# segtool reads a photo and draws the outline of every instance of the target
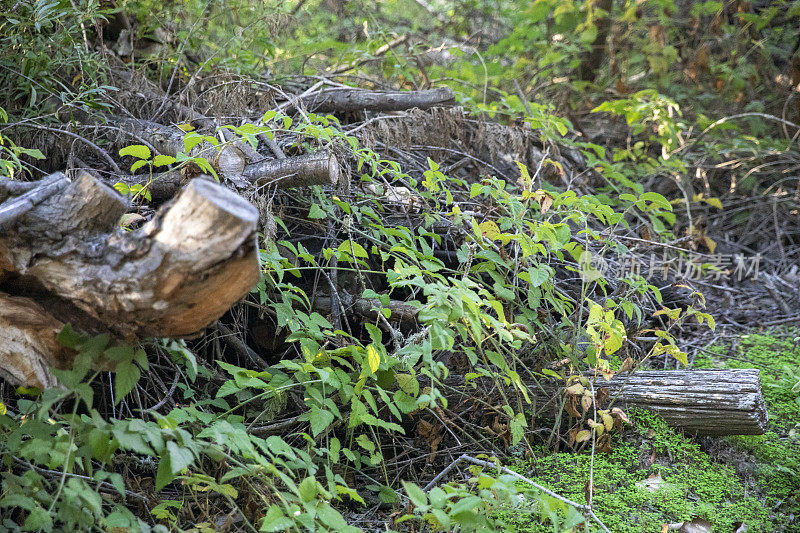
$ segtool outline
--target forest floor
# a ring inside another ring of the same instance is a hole
[[[135,313],[97,313],[81,331],[84,301],[53,309],[63,345],[81,356],[58,376],[69,388],[40,391],[0,381],[0,533],[7,530],[202,531],[484,531],[489,524],[528,533],[595,531],[594,515],[610,532],[800,532],[800,203],[798,125],[788,119],[799,85],[776,82],[774,61],[752,61],[764,76],[732,67],[727,78],[708,66],[741,57],[721,45],[734,40],[703,29],[724,19],[718,2],[705,2],[706,22],[665,30],[656,12],[628,13],[607,28],[625,42],[589,83],[576,77],[575,59],[592,64],[582,30],[575,47],[559,49],[571,26],[553,34],[541,0],[521,20],[508,8],[508,36],[483,34],[497,19],[493,10],[465,16],[464,27],[450,26],[424,2],[414,2],[442,25],[373,40],[361,12],[332,23],[300,1],[284,26],[295,38],[279,45],[298,56],[274,74],[236,42],[201,46],[152,15],[146,2],[113,40],[66,22],[75,50],[97,51],[79,61],[47,64],[53,39],[21,26],[14,45],[81,87],[79,96],[31,85],[8,60],[4,108],[0,108],[0,166],[0,208],[29,186],[12,175],[40,178],[58,172],[113,188],[126,197],[125,213],[88,241],[149,239],[189,182],[252,203],[246,242],[212,266],[251,252],[254,289],[190,331],[163,332],[158,314],[123,329]],[[635,370],[677,370],[758,368],[770,420],[764,435],[715,437],[686,435],[649,411],[629,410],[612,419],[585,378]],[[4,253],[11,230],[0,233],[0,297],[24,298],[31,287],[47,286],[35,309],[73,299],[58,277],[20,282],[33,251],[7,270]],[[571,502],[507,482],[493,469],[451,469],[455,458],[484,454]],[[108,284],[108,293],[92,293],[91,310],[116,300],[117,288],[152,278],[144,270]],[[745,50],[757,50],[749,16],[736,31]],[[559,380],[547,403],[528,400],[552,378]],[[89,372],[88,360],[116,360],[116,372]],[[586,278],[585,257],[601,258],[602,276]],[[666,35],[680,35],[684,58],[675,62]],[[141,344],[105,347],[127,336],[133,330]],[[33,14],[59,5],[23,0]],[[338,43],[338,29],[355,29],[359,38]],[[202,285],[205,275],[196,274],[208,302],[223,292]],[[104,80],[84,91],[93,64]],[[248,36],[236,20],[235,30],[221,25],[218,34]],[[404,8],[378,1],[393,16],[407,17]],[[13,242],[25,251],[30,239],[20,230]],[[143,37],[157,31],[165,36],[157,47]],[[464,46],[441,44],[450,31]],[[220,275],[215,280],[226,288],[236,277]],[[779,23],[770,39],[787,40]],[[556,422],[543,420],[560,401]]]
[[[800,531],[800,404],[792,390],[800,379],[792,370],[800,359],[800,328],[784,327],[727,336],[695,355],[692,368],[756,368],[760,370],[769,416],[769,428],[765,435],[693,438],[675,431],[656,416],[642,411],[631,413],[631,427],[625,434],[614,439],[612,453],[595,455],[593,467],[594,491],[592,498],[597,514],[611,531],[623,533],[675,530],[689,532]],[[584,503],[592,458],[590,453],[551,452],[542,448],[535,458],[513,457],[514,449],[506,463],[516,471],[575,501]],[[504,518],[512,530],[534,532],[549,531],[530,515],[509,512]]]

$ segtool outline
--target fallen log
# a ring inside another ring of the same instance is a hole
[[[281,189],[318,185],[335,185],[339,179],[340,169],[338,161],[332,153],[326,150],[322,150],[316,153],[282,159],[268,159],[248,165],[242,157],[236,163],[233,158],[237,157],[233,151],[227,151],[228,169],[239,168],[234,172],[220,172],[237,186],[253,184],[257,186],[274,185]],[[178,169],[152,175],[140,174],[121,177],[119,181],[129,186],[137,184],[147,187],[153,200],[158,201],[167,200],[176,194],[186,181]]]
[[[17,307],[38,304],[47,310],[47,316],[41,315],[33,325],[20,318],[24,312],[0,314],[0,329],[18,329],[17,343],[0,342],[0,366],[13,381],[41,386],[49,384],[39,369],[54,363],[41,357],[57,324],[69,322],[90,333],[107,332],[129,343],[140,337],[188,336],[197,333],[220,316],[251,289],[261,276],[256,233],[258,211],[240,196],[207,178],[193,179],[170,204],[164,206],[153,219],[134,232],[126,232],[115,225],[127,208],[127,202],[115,191],[85,171],[73,180],[64,180],[63,188],[8,222],[0,238],[0,290],[5,298],[25,296],[29,301],[16,301]]]
[[[244,168],[243,177],[249,182],[260,186],[274,183],[281,189],[317,185],[332,185],[338,182],[340,171],[338,161],[331,151],[323,150],[315,153],[282,159],[271,159],[249,164]]]
[[[637,371],[629,376],[625,373],[618,374],[608,382],[602,379],[597,380],[594,387],[608,387],[611,397],[618,396],[615,405],[624,409],[635,407],[650,410],[660,415],[668,424],[689,434],[702,435],[750,435],[763,434],[767,428],[768,415],[762,393],[759,370],[755,369],[722,370]]]
[[[56,382],[49,368],[68,368],[75,356],[73,351],[60,345],[55,338],[57,334],[65,325],[49,313],[40,305],[28,298],[16,297],[0,292],[0,377],[13,384],[24,384],[29,386],[48,387],[54,386]]]
[[[345,311],[351,311],[362,317],[372,320],[376,320],[382,308],[390,309],[391,313],[388,320],[411,324],[415,323],[420,309],[402,301],[390,300],[388,306],[383,306],[378,299],[358,298],[353,298],[348,295],[343,295],[341,304]],[[313,298],[313,308],[323,314],[330,314],[332,311],[332,298],[326,296]]]
[[[368,111],[384,112],[408,110],[413,108],[424,109],[443,106],[451,106],[455,104],[454,94],[448,86],[441,88],[417,91],[372,91],[350,88],[332,88],[308,95],[300,100],[305,108],[316,113]]]
[[[661,371],[639,370],[630,375],[626,372],[618,373],[609,382],[599,376],[594,382],[595,397],[605,397],[598,408],[619,407],[625,411],[631,408],[640,408],[657,413],[671,426],[692,435],[750,435],[763,434],[767,428],[768,415],[762,393],[758,369],[736,369],[732,370],[687,370]],[[527,386],[536,399],[537,415],[550,420],[560,411],[559,391],[564,389],[564,383],[544,377],[539,383],[527,382]],[[481,395],[480,390],[466,390],[462,387],[450,386],[447,393],[449,406],[455,405]],[[492,380],[483,376],[472,381],[486,383],[486,402],[500,401]],[[452,375],[448,380],[452,385],[464,379]],[[580,400],[581,392],[576,398],[577,412],[583,412]],[[462,397],[458,398],[452,393],[461,390]],[[592,407],[588,408],[587,416],[592,419]],[[586,387],[586,394],[591,395],[590,388]],[[566,408],[562,416],[568,416]]]

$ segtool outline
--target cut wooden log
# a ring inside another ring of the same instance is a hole
[[[594,382],[595,395],[607,397],[599,408],[608,408],[610,401],[614,398],[612,406],[624,409],[639,408],[660,414],[670,426],[692,435],[752,435],[763,434],[767,428],[768,416],[762,393],[758,369],[735,369],[731,370],[687,370],[661,371],[639,370],[630,375],[626,372],[619,373],[609,381],[599,376]],[[557,401],[559,388],[564,389],[564,382],[546,378],[537,383],[527,382],[528,389],[535,396],[538,416],[552,420],[562,402]],[[494,381],[485,377],[472,380],[476,384],[486,384],[484,401],[491,404],[502,399],[498,397]],[[453,405],[480,395],[480,389],[461,392],[464,396],[460,399],[452,393],[464,387],[448,387],[448,402]],[[463,377],[452,375],[447,379],[453,384],[463,383]],[[575,410],[582,412],[578,396]],[[590,406],[588,416],[592,418]],[[568,416],[566,408],[563,416]],[[609,389],[601,393],[602,388]]]
[[[448,86],[441,88],[417,91],[372,91],[350,88],[332,88],[308,95],[301,100],[303,106],[309,110],[318,113],[338,112],[340,113],[360,111],[364,110],[381,112],[400,111],[414,108],[427,109],[434,107],[451,106],[455,103],[454,94]]]
[[[173,202],[163,207],[152,220],[136,231],[128,233],[115,226],[127,207],[127,202],[112,189],[87,173],[82,173],[61,191],[34,206],[13,221],[0,236],[0,289],[12,296],[28,295],[39,302],[55,300],[59,304],[46,307],[56,321],[77,323],[90,332],[106,331],[129,342],[139,337],[186,336],[196,333],[218,318],[258,282],[260,271],[256,233],[258,211],[240,196],[206,178],[192,180]],[[0,342],[0,363],[14,379],[32,379],[39,374],[14,365],[20,348],[9,349],[7,343]],[[18,321],[17,330],[31,329],[14,314],[7,321]],[[36,353],[41,342],[30,341],[30,353]],[[35,377],[39,384],[47,384],[40,377]]]
[[[624,408],[637,407],[655,412],[664,418],[667,423],[690,434],[703,435],[748,435],[763,434],[767,428],[768,415],[762,393],[759,370],[754,369],[724,370],[635,371],[630,377],[625,373],[616,375],[609,383],[602,379],[597,380],[595,387],[608,387],[611,397],[619,395],[615,405]]]
[[[339,179],[340,169],[338,161],[334,154],[325,149],[315,153],[282,159],[272,159],[250,164],[244,169],[243,176],[248,182],[258,185],[276,184],[281,189],[317,185],[335,185]]]

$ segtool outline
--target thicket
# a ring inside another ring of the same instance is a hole
[[[798,168],[800,60],[797,55],[800,2],[578,0],[411,2],[261,2],[44,1],[18,0],[0,8],[1,175],[19,179],[38,177],[59,159],[78,157],[111,169],[79,139],[90,138],[110,153],[121,168],[153,173],[154,168],[205,163],[189,155],[199,136],[188,132],[183,158],[161,159],[135,140],[105,137],[82,118],[109,112],[166,114],[166,104],[135,110],[129,93],[153,87],[167,100],[204,106],[252,123],[230,128],[240,138],[255,142],[262,133],[291,154],[330,148],[346,162],[347,184],[331,190],[252,192],[263,218],[262,279],[251,295],[203,339],[153,339],[131,347],[64,328],[58,340],[80,353],[71,371],[56,371],[63,388],[40,391],[0,387],[0,454],[3,463],[2,530],[358,530],[389,521],[392,529],[468,530],[509,528],[507,509],[524,509],[553,531],[600,527],[589,515],[507,472],[472,462],[459,481],[421,488],[462,452],[501,457],[509,450],[532,457],[560,448],[597,452],[614,449],[627,416],[592,401],[584,371],[605,375],[657,361],[665,367],[688,362],[673,336],[680,328],[715,327],[698,293],[680,300],[664,281],[621,272],[619,259],[644,240],[713,253],[716,243],[704,234],[703,216],[722,207],[721,194],[756,196],[779,187],[789,191],[781,209],[797,214],[788,173]],[[321,82],[374,88],[450,86],[468,116],[408,113],[406,130],[377,130],[375,117],[341,117],[254,106],[266,94],[287,100]],[[472,140],[486,153],[487,162],[414,141],[466,130],[475,121],[484,124]],[[536,143],[539,159],[504,161],[500,126]],[[355,317],[336,310],[341,297],[375,302],[376,310]],[[120,187],[145,219],[152,211],[146,188]],[[546,378],[557,378],[565,390],[544,405],[533,400]],[[117,363],[112,374],[92,369],[103,357]],[[610,269],[600,273],[591,257],[604,257]],[[331,300],[329,313],[319,311],[320,292]],[[392,134],[406,145],[389,146],[380,136]],[[68,134],[67,149],[51,140]]]

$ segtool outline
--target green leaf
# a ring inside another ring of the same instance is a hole
[[[134,351],[133,347],[127,345],[123,345],[106,349],[104,353],[107,358],[111,360],[119,363],[125,361],[129,362],[133,361],[134,355]]]
[[[339,512],[334,509],[327,503],[323,503],[317,510],[317,513],[321,521],[326,525],[334,529],[342,529],[346,527],[347,523]]]
[[[167,441],[167,449],[169,456],[172,475],[181,472],[184,468],[188,468],[194,461],[194,457],[190,449],[178,446],[177,442],[171,441]]]
[[[260,531],[266,532],[289,531],[294,525],[294,521],[285,516],[284,512],[277,505],[272,504],[269,508],[261,524]]]
[[[466,496],[458,501],[452,508],[450,512],[451,515],[455,515],[465,511],[475,510],[482,501],[481,497],[475,496]]]
[[[536,267],[532,267],[529,269],[530,283],[531,287],[538,287],[550,279],[550,272],[548,266],[543,264],[541,264]]]
[[[394,375],[400,389],[404,392],[410,396],[415,397],[419,394],[420,386],[418,380],[410,374],[398,373]]]
[[[639,200],[643,200],[651,202],[652,206],[658,207],[664,209],[668,211],[672,211],[672,206],[668,200],[662,195],[658,193],[652,191],[643,193],[639,196]]]
[[[114,404],[118,404],[126,395],[130,393],[140,379],[140,370],[135,364],[130,361],[123,361],[117,365],[115,373],[114,387],[116,396]]]
[[[158,167],[170,165],[176,163],[176,158],[171,156],[163,155],[158,154],[153,160],[153,165]]]
[[[16,149],[18,153],[40,160],[45,159],[45,157],[39,149],[35,149],[23,148],[17,147]]]
[[[402,481],[403,486],[410,500],[420,511],[424,512],[428,507],[428,500],[426,495],[419,486],[413,483]]]
[[[130,155],[141,160],[145,160],[150,159],[151,155],[151,151],[147,146],[141,145],[132,145],[123,148],[119,150],[119,155],[122,156]]]
[[[191,132],[184,135],[184,153],[189,154],[192,149],[199,144],[203,142],[203,137],[197,133]]]
[[[312,434],[315,438],[333,422],[335,418],[334,414],[327,410],[322,409],[317,406],[312,407],[308,420],[309,418]]]
[[[313,203],[309,211],[308,218],[313,219],[323,219],[327,217],[327,213],[317,204]]]
[[[431,505],[436,508],[444,508],[447,501],[447,497],[446,493],[442,489],[438,487],[434,487],[429,491],[428,496],[430,500]]]
[[[86,337],[80,334],[73,329],[70,323],[66,323],[57,335],[57,340],[62,346],[76,350],[78,349],[79,345],[86,341]]]
[[[310,502],[316,497],[318,493],[318,489],[316,480],[312,477],[306,477],[298,486],[298,491],[299,495],[304,502]]]
[[[172,471],[168,454],[167,456],[162,456],[156,474],[155,487],[156,491],[160,491],[167,485],[175,479],[175,476]]]
[[[368,253],[361,245],[354,241],[350,240],[346,240],[341,243],[338,248],[338,252],[343,252],[354,257],[359,258],[368,258]]]

